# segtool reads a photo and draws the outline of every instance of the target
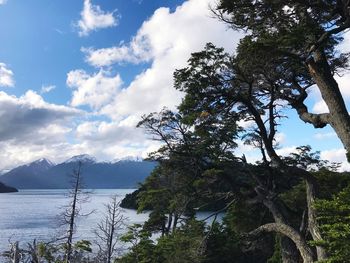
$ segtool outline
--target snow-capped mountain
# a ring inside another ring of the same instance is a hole
[[[14,186],[19,189],[49,189],[70,188],[70,176],[72,172],[77,166],[80,161],[82,164],[82,177],[86,188],[136,188],[152,171],[157,163],[144,161],[141,158],[127,157],[111,162],[99,162],[93,157],[84,153],[83,155],[74,156],[62,163],[56,165],[44,158],[35,161],[25,165],[20,166],[0,176],[0,181],[8,185]]]
[[[40,167],[42,169],[47,169],[55,165],[55,163],[54,163],[49,160],[45,158],[40,158],[42,159],[39,159],[35,161],[25,165],[25,166],[30,167],[28,166],[33,166]]]
[[[47,172],[51,168],[55,166],[52,162],[47,159],[44,158],[37,160],[28,164],[23,165],[13,169],[6,173],[0,176],[0,181],[8,185],[21,185],[22,183],[30,188],[33,187],[38,189],[42,185],[41,180],[41,175]],[[28,182],[28,177],[30,179]]]
[[[96,163],[97,161],[98,160],[94,157],[90,155],[86,154],[80,154],[82,155],[77,155],[70,158],[63,163],[72,163],[76,162],[89,163]]]

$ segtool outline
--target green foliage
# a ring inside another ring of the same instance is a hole
[[[121,241],[125,242],[130,244],[131,246],[128,252],[121,258],[116,260],[116,262],[121,263],[130,263],[134,262],[145,263],[157,262],[154,255],[153,251],[155,246],[150,233],[142,228],[142,225],[138,224],[135,224],[131,226],[130,225],[127,233],[121,237]]]
[[[57,252],[57,247],[45,244],[44,242],[40,242],[38,245],[38,253],[39,257],[43,258],[43,259],[47,260],[48,263],[54,262],[55,258],[55,256],[54,256]]]
[[[184,225],[178,229],[170,235],[164,236],[158,239],[158,243],[156,249],[157,253],[162,260],[160,262],[175,263],[191,263],[189,262],[197,263],[202,262],[203,254],[205,242],[204,231],[204,227],[203,223],[194,220],[190,220]]]
[[[164,263],[184,263],[188,262],[201,263],[228,263],[233,261],[238,263],[251,262],[256,257],[251,257],[241,250],[240,238],[237,233],[224,223],[214,223],[210,226],[205,226],[204,222],[193,220],[189,220],[182,225],[173,232],[159,237],[156,243],[150,243],[149,235],[144,236],[144,239],[138,237],[144,232],[140,225],[134,227],[123,239],[133,244],[130,249],[130,252],[119,259],[115,262],[122,263],[141,262]],[[255,262],[265,262],[263,257]]]
[[[266,208],[260,204],[253,204],[249,205],[242,200],[234,203],[228,210],[224,218],[224,223],[229,231],[233,233],[243,233],[248,232],[269,221],[271,218]]]
[[[92,252],[91,243],[90,241],[86,240],[81,240],[77,242],[74,245],[75,250],[79,252]]]
[[[328,200],[325,199],[316,201],[316,206],[319,215],[318,219],[321,224],[321,229],[324,240],[316,244],[323,246],[327,249],[329,256],[326,262],[335,262],[339,263],[344,262],[349,262],[350,254],[350,187],[347,187],[338,193],[334,195],[333,198]]]
[[[202,263],[215,263],[217,262],[228,263],[235,259],[235,262],[244,262],[244,254],[241,250],[240,241],[239,235],[234,231],[224,224],[215,223],[211,225],[208,231],[206,245],[206,251]]]
[[[263,36],[267,34],[274,34],[275,38],[274,43],[281,48],[294,48],[295,53],[307,53],[309,48],[317,42],[324,31],[329,30],[329,24],[334,28],[339,27],[345,29],[348,13],[342,10],[343,7],[341,1],[334,0],[326,1],[321,0],[313,1],[295,1],[291,0],[275,1],[266,0],[260,1],[246,0],[248,1],[234,0],[221,0],[218,6],[218,10],[230,23],[232,27],[242,29],[248,29],[254,37]],[[331,36],[321,45],[325,46],[330,45],[337,38]]]

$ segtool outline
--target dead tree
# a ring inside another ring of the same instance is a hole
[[[66,233],[65,251],[64,262],[70,263],[72,259],[73,245],[73,237],[76,227],[76,221],[77,217],[82,216],[86,216],[92,213],[84,214],[81,213],[81,204],[87,202],[89,199],[89,192],[84,190],[83,191],[82,178],[82,164],[83,163],[79,162],[77,168],[73,170],[72,174],[71,189],[68,194],[70,201],[68,205],[63,208],[65,208],[61,218],[63,220],[62,224],[68,227],[67,234]]]
[[[99,256],[101,261],[106,263],[110,263],[113,257],[118,250],[117,245],[119,238],[120,234],[120,230],[123,228],[126,217],[122,213],[120,206],[120,201],[117,200],[117,196],[116,195],[111,198],[111,202],[105,205],[106,210],[104,219],[97,225],[97,229],[94,231],[96,236],[98,240],[96,242],[99,248]]]

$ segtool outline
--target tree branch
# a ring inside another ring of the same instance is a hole
[[[259,235],[264,232],[276,232],[288,237],[289,238],[294,242],[303,259],[303,263],[309,263],[314,262],[314,256],[312,251],[300,233],[291,227],[285,224],[279,223],[270,223],[261,226],[254,230],[249,233],[248,232],[248,236],[255,236]]]

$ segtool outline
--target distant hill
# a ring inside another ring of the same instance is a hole
[[[0,182],[0,193],[5,193],[18,192],[18,190],[16,188],[8,186]]]
[[[60,164],[55,164],[46,159],[41,159],[26,165],[20,166],[0,176],[0,181],[20,189],[60,189],[71,188],[70,179],[73,169],[77,167],[79,162],[82,162],[82,173],[83,183],[85,188],[102,188],[106,189],[115,188],[137,188],[139,183],[143,181],[151,172],[155,166],[155,163],[141,160],[132,160],[126,159],[114,162],[97,162],[96,159],[88,155],[75,156]]]

